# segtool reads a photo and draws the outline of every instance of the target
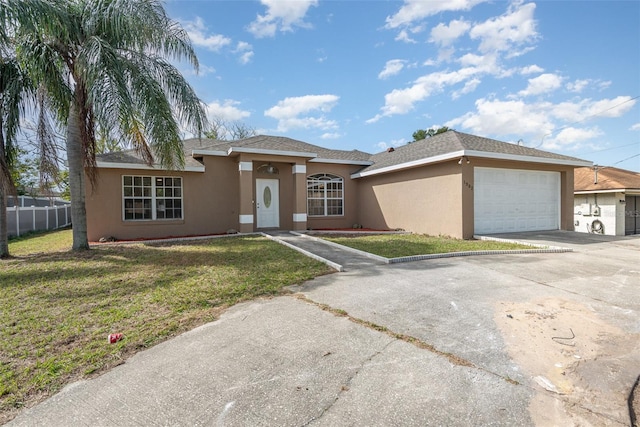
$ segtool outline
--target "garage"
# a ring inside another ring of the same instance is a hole
[[[531,231],[554,230],[559,229],[560,213],[560,172],[476,167],[474,171],[474,234],[487,234]]]

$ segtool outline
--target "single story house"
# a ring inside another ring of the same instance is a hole
[[[412,232],[469,239],[478,234],[557,229],[573,230],[573,208],[574,168],[592,165],[584,160],[454,131],[447,132],[374,155],[356,150],[334,150],[279,136],[257,136],[235,141],[192,139],[184,141],[186,164],[183,170],[163,170],[159,165],[149,166],[133,151],[104,154],[97,158],[98,175],[96,188],[87,188],[87,213],[89,240],[96,241],[102,237],[126,239],[215,234],[234,230],[245,232],[273,229],[296,230],[351,228],[355,225],[376,229],[403,229]]]
[[[620,236],[636,234],[640,234],[640,173],[612,167],[593,166],[575,169],[574,188],[574,225],[576,231]]]

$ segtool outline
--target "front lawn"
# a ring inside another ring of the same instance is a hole
[[[393,258],[420,255],[473,251],[484,251],[526,249],[531,249],[530,246],[495,241],[463,240],[444,237],[437,237],[415,234],[389,234],[361,235],[350,234],[346,235],[332,235],[318,236],[330,241],[346,246],[388,258]]]
[[[0,261],[0,425],[12,418],[20,408],[36,403],[73,381],[102,372],[121,363],[131,355],[178,334],[215,319],[226,307],[251,298],[280,294],[285,286],[300,283],[330,271],[327,266],[262,237],[241,236],[177,243],[106,246],[79,253],[69,252],[72,231],[66,230],[10,240],[10,250],[14,258]],[[106,343],[109,333],[123,333],[124,339],[114,344]]]

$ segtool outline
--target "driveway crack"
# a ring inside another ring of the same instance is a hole
[[[341,387],[334,399],[322,409],[319,415],[313,417],[301,426],[305,427],[308,426],[312,423],[319,420],[336,404],[343,394],[350,389],[351,384],[365,366],[373,361],[376,357],[385,352],[388,347],[396,341],[390,340],[380,349],[372,353],[370,356],[363,360],[359,367],[349,376]]]
[[[338,317],[344,317],[355,323],[382,333],[387,335],[397,340],[403,341],[447,359],[453,365],[476,369],[498,377],[507,382],[514,385],[522,385],[521,383],[511,378],[489,370],[477,365],[470,361],[454,354],[437,349],[435,346],[415,337],[393,331],[384,326],[349,315],[345,310],[334,308],[328,305],[316,302],[302,294],[297,293],[290,296],[316,306],[321,309],[329,312]]]

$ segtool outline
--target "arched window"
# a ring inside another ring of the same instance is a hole
[[[310,216],[339,216],[343,215],[344,198],[343,183],[343,179],[339,176],[328,174],[316,174],[307,177],[307,214]]]

